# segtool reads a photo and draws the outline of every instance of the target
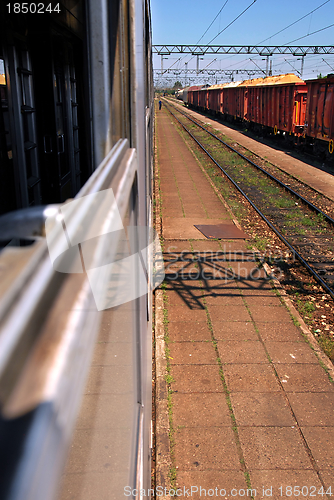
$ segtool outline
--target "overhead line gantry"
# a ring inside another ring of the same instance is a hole
[[[156,53],[160,55],[183,54],[199,55],[200,56],[207,55],[228,54],[237,55],[239,54],[243,55],[256,54],[260,56],[271,56],[274,54],[286,54],[300,57],[309,54],[334,54],[334,46],[301,46],[303,45],[291,46],[265,45],[261,46],[253,45],[153,45],[153,53]]]

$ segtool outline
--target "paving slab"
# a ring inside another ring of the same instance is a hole
[[[195,323],[175,322],[168,324],[168,332],[169,338],[171,342],[178,342],[201,341],[211,341],[211,334],[206,321]]]
[[[225,499],[232,496],[238,500],[245,497],[247,488],[246,480],[243,473],[239,470],[230,470],[226,471],[218,470],[207,470],[203,471],[199,470],[189,470],[191,471],[178,470],[176,485],[181,488],[180,495],[182,494],[186,499],[188,494],[190,499],[197,500],[209,497],[216,497]],[[241,495],[238,494],[240,490]]]
[[[254,321],[266,322],[283,323],[293,324],[292,319],[290,314],[284,306],[275,307],[275,311],[273,311],[273,306],[268,306],[260,307],[252,305],[249,307],[251,315]]]
[[[323,495],[317,493],[321,490],[322,484],[316,472],[312,470],[291,470],[250,470],[250,478],[252,486],[257,492],[256,498],[263,500],[270,498],[274,500],[278,500],[282,498],[313,498],[318,500],[327,498]]]
[[[247,309],[245,305],[241,306],[237,305],[222,305],[220,306],[210,306],[209,311],[214,328],[221,322],[228,321],[241,321],[250,322],[251,318]]]
[[[289,393],[288,398],[293,411],[300,425],[304,427],[309,426],[315,427],[318,426],[322,427],[325,426],[332,427],[327,431],[334,432],[334,395],[333,391],[328,393]]]
[[[203,215],[189,217],[189,215],[186,217],[179,217],[181,218],[173,217],[164,217],[162,220],[163,231],[163,235],[164,239],[169,239],[173,240],[178,239],[188,239],[203,240],[207,241],[207,239],[195,226],[195,224],[219,224],[223,221],[230,220],[229,216],[222,217],[218,219],[203,218]],[[193,213],[193,210],[189,212]],[[192,208],[196,208],[195,206]]]
[[[269,426],[290,427],[296,424],[295,420],[284,395],[282,392],[253,393],[243,392],[235,393],[231,393],[231,399],[234,412],[238,426]]]
[[[255,393],[260,392],[276,392],[281,390],[279,384],[272,368],[269,364],[252,364],[232,365],[224,365],[224,374],[227,384],[228,389],[232,392],[251,392]]]
[[[184,367],[176,365],[172,370],[172,375],[174,380],[171,384],[172,391],[181,393],[204,392],[223,392],[223,386],[216,366],[206,365],[200,365],[190,366],[188,365]]]
[[[294,342],[288,341],[283,342],[267,341],[266,344],[266,349],[267,349],[271,359],[274,364],[281,363],[285,364],[306,363],[318,364],[318,360],[314,352],[310,348],[306,342],[302,340],[303,341],[298,342]]]
[[[189,308],[193,310],[202,310],[204,306],[202,299],[203,298],[201,292],[197,293],[197,291],[192,287],[187,288],[177,289],[167,289],[166,294],[168,302],[168,307],[180,306]]]
[[[305,438],[315,460],[320,470],[330,470],[334,475],[334,433],[332,427],[301,427],[302,432]]]
[[[218,346],[219,356],[223,364],[237,364],[254,363],[258,364],[263,363],[268,364],[269,362],[266,353],[262,344],[259,340],[251,341],[253,340],[245,340],[239,341],[233,340],[235,341],[218,341]]]
[[[249,470],[286,469],[286,470],[295,469],[312,469],[312,465],[299,432],[296,427],[244,427],[240,426],[238,429],[241,445],[245,457],[246,465]]]
[[[213,469],[220,470],[237,469],[240,464],[238,457],[234,434],[231,428],[225,427],[213,427],[209,428],[185,428],[177,429],[175,436],[175,457],[179,468],[183,470],[198,470]]]
[[[206,427],[210,428],[212,427],[231,426],[231,415],[226,400],[225,395],[221,393],[197,393],[183,394],[179,393],[173,395],[173,408],[174,418],[177,423],[179,428],[186,427]]]
[[[329,380],[327,375],[320,365],[310,364],[281,364],[277,363],[275,366],[280,380],[286,392],[334,392],[334,386]]]
[[[292,323],[282,323],[284,324],[276,323],[264,323],[260,321],[256,321],[256,327],[258,330],[261,337],[264,341],[273,341],[282,342],[299,341],[303,340],[300,329],[299,329]]]
[[[217,358],[214,348],[213,350],[212,342],[178,342],[169,344],[170,354],[170,364],[173,365],[179,364],[180,365],[200,365],[198,364],[206,365],[210,364],[217,365]]]
[[[224,305],[229,305],[236,306],[240,308],[246,307],[245,306],[242,296],[238,295],[236,290],[233,294],[227,289],[224,294],[223,290],[218,291],[218,290],[214,288],[203,293],[203,297],[207,306],[210,312],[212,308],[211,306],[220,307],[223,299]]]
[[[223,297],[230,295],[241,297],[243,296],[240,293],[240,289],[237,284],[237,282],[233,279],[220,279],[216,278],[212,279],[203,280],[203,289],[210,291],[213,297],[219,295]]]
[[[227,321],[219,324],[219,328],[214,329],[214,336],[217,341],[254,341],[258,340],[258,336],[256,331],[252,322],[243,322]]]
[[[175,322],[173,321],[182,322],[186,322],[191,321],[196,323],[206,321],[206,317],[207,317],[205,308],[199,309],[200,308],[192,309],[188,307],[180,306],[175,306],[169,309],[168,318],[169,322]]]
[[[243,297],[248,306],[252,308],[260,308],[268,306],[280,306],[282,305],[280,299],[280,298],[275,295],[271,291],[266,294],[258,296],[251,295],[247,295]]]

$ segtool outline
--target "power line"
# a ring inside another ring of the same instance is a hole
[[[196,46],[205,35],[208,31],[212,25],[224,8],[228,2],[228,0],[226,0],[223,6],[218,13],[207,29],[201,37],[196,44]],[[188,64],[193,58],[193,57],[189,59],[186,64]],[[185,57],[181,58],[184,59],[184,58]]]
[[[330,2],[330,0],[328,0],[313,10],[296,21],[292,23],[286,27],[279,31],[273,35],[262,41],[257,43],[257,45],[258,45],[274,37],[278,34],[284,31],[300,21],[314,12],[319,9],[324,5]]]
[[[213,24],[214,22],[222,11],[228,2],[228,0],[226,0],[223,6],[218,13],[214,19],[211,23],[210,25],[198,41],[197,43],[197,45],[200,41],[205,35]]]
[[[229,27],[238,19],[257,1],[258,0],[253,0],[253,2],[240,14],[230,23],[222,30],[211,40],[209,41],[207,45],[212,44],[210,43],[214,40]]]
[[[334,24],[332,24],[330,25],[318,30],[311,33],[298,38],[287,43],[282,46],[287,46],[294,42],[306,37],[307,37],[322,31],[334,26]]]
[[[322,58],[322,59],[334,72],[334,68],[330,65],[328,64],[326,60]]]

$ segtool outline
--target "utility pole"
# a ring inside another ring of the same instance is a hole
[[[164,57],[162,53],[161,56],[161,77],[163,74],[163,61],[164,59],[168,59],[168,57]]]
[[[201,60],[205,58],[201,57],[201,59],[199,55],[197,55],[197,74],[199,74],[199,62],[200,58]]]
[[[300,71],[301,78],[303,77],[304,61],[304,56],[305,58],[304,54],[301,59],[302,63],[301,61],[301,73]]]
[[[269,55],[267,55],[266,58],[266,77],[269,76]]]

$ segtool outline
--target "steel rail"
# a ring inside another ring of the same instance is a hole
[[[281,233],[267,218],[257,207],[250,199],[247,195],[230,176],[224,169],[212,156],[204,147],[193,135],[187,128],[174,114],[169,108],[168,104],[166,108],[192,138],[197,144],[207,155],[232,183],[250,204],[262,218],[266,223],[275,233],[280,239],[292,252],[297,258],[307,269],[313,276],[316,280],[325,290],[331,297],[334,301],[334,291],[323,280],[305,260],[300,254],[286,239]]]
[[[270,178],[307,205],[311,209],[324,217],[334,225],[334,219],[329,216],[298,193],[278,179],[274,176],[258,165],[224,141],[204,127],[189,116],[185,113],[180,110],[176,110],[188,119],[201,128],[224,145],[242,158],[256,168],[265,174]]]

